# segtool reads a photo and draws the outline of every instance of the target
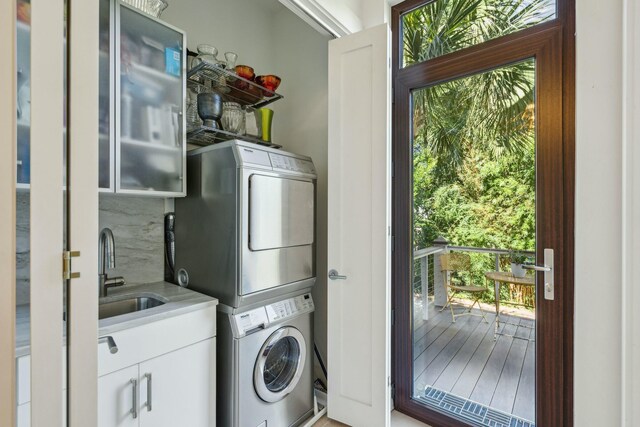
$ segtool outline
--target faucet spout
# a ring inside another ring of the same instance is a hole
[[[115,243],[113,234],[111,229],[105,227],[101,232],[99,238],[99,296],[104,298],[107,294],[107,289],[111,287],[122,286],[126,284],[124,278],[120,277],[109,278],[105,270],[115,268]]]
[[[105,228],[100,232],[99,243],[99,274],[105,274],[106,269],[111,269],[115,268],[115,243],[113,234],[111,229]]]

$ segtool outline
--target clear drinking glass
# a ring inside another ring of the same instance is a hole
[[[199,92],[199,87],[188,88],[188,93],[186,111],[186,117],[187,129],[188,131],[193,130],[198,128],[202,125],[202,121],[199,116],[198,111],[197,96]]]
[[[239,134],[245,134],[245,114],[241,107],[239,103],[231,102],[224,102],[223,105],[223,112],[221,120],[222,125],[224,130],[234,133]]]
[[[236,53],[232,52],[227,52],[224,54],[226,61],[226,69],[231,71],[235,73],[235,68],[238,56]]]

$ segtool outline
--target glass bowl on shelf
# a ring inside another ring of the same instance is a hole
[[[163,0],[123,0],[123,3],[127,4],[155,18],[159,18],[160,16],[168,6],[167,1]]]
[[[263,90],[263,95],[267,97],[275,96],[275,91],[277,90],[281,82],[281,78],[275,75],[266,75],[262,76],[257,76],[255,79],[258,84],[267,90]]]

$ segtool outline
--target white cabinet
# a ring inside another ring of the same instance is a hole
[[[216,403],[215,384],[215,338],[211,338],[100,377],[98,381],[98,427],[170,427],[183,425],[193,427],[215,427],[215,407]]]
[[[138,421],[137,414],[134,414],[134,410],[138,410],[137,393],[138,383],[138,365],[123,369],[101,377],[98,380],[98,427],[131,427],[138,426]]]
[[[194,427],[209,427],[215,425],[215,408],[216,404],[215,385],[215,338],[213,338],[147,361],[140,364],[140,389],[141,401],[140,426],[149,427],[171,427],[180,425]]]
[[[185,75],[186,61],[185,55],[186,37],[184,32],[136,10],[117,0],[101,0],[100,19],[100,100],[99,183],[100,191],[164,197],[180,197],[186,194],[185,172],[186,160],[186,139],[184,116],[186,79]]]

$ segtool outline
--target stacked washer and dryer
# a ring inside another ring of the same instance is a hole
[[[299,425],[313,413],[313,320],[314,304],[310,292],[315,282],[315,198],[316,172],[312,160],[308,157],[236,140],[194,150],[187,155],[188,193],[186,198],[176,200],[175,247],[176,280],[180,285],[218,298],[217,417],[219,427],[286,427]]]

